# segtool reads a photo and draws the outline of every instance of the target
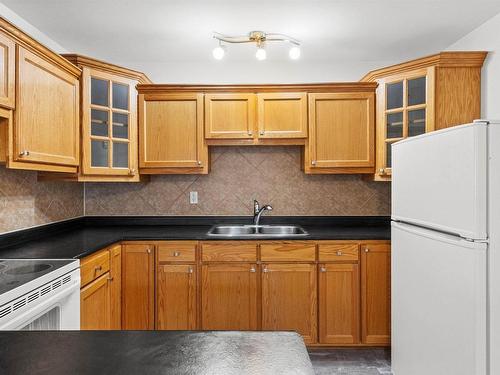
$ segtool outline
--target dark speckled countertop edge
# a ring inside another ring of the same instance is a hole
[[[203,240],[227,241],[236,240],[276,241],[301,240],[390,240],[390,218],[386,217],[268,217],[262,224],[300,224],[310,235],[302,237],[282,237],[278,238],[266,237],[255,238],[239,237],[223,238],[208,236],[207,232],[213,224],[229,223],[248,224],[251,218],[247,217],[83,217],[62,222],[29,229],[0,236],[0,258],[76,259],[82,258],[106,247],[122,241]]]

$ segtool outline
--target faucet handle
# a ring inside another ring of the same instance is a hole
[[[253,203],[254,205],[254,215],[258,214],[258,213],[260,209],[260,205],[259,203],[255,198]]]

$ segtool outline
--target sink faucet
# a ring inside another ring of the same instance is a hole
[[[259,225],[260,219],[262,215],[265,211],[272,211],[273,209],[273,207],[269,205],[265,205],[262,207],[260,207],[259,202],[256,200],[254,200],[254,214],[253,221],[255,226]]]

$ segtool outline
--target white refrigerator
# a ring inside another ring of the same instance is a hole
[[[481,121],[442,130],[407,139],[394,144],[392,148],[392,283],[391,287],[392,313],[392,367],[395,375],[500,375],[500,121]]]

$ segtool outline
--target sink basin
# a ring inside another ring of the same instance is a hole
[[[253,225],[215,225],[208,231],[207,235],[214,237],[247,237],[251,238],[268,237],[301,237],[309,235],[302,227],[294,225],[261,225],[257,226]]]

